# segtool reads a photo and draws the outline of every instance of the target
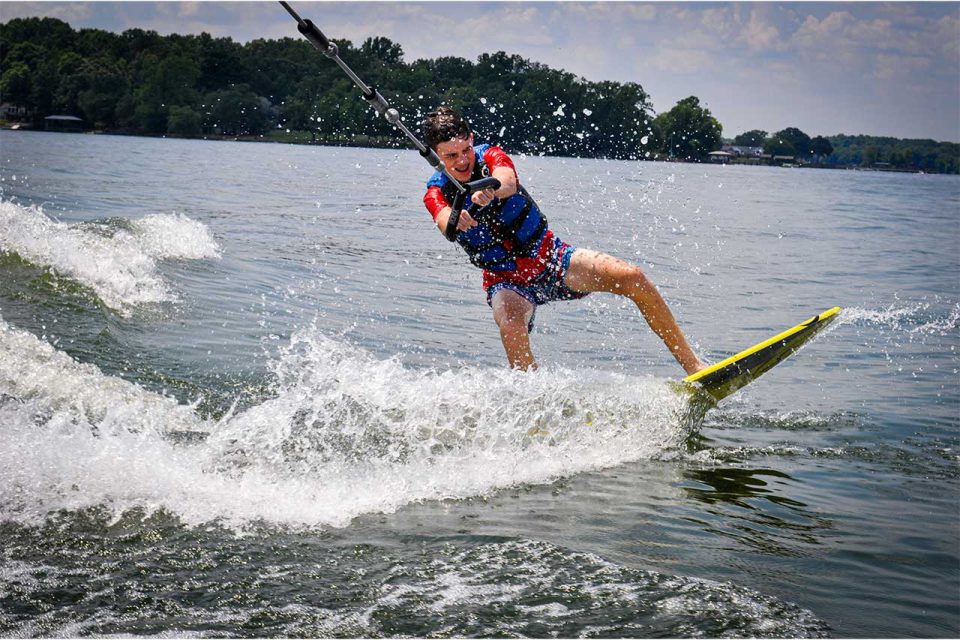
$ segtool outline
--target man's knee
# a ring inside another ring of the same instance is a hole
[[[528,314],[518,309],[503,310],[499,313],[495,313],[494,317],[497,324],[502,333],[512,334],[521,333],[527,333],[527,328],[528,322],[527,318]]]
[[[495,320],[502,333],[512,334],[521,332],[526,333],[529,316],[532,311],[532,304],[520,295],[510,291],[504,291],[495,298],[493,307]]]
[[[648,278],[641,268],[635,265],[629,264],[624,269],[621,280],[622,286],[634,295],[646,296],[656,292],[656,288],[652,281]]]

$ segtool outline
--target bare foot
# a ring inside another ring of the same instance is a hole
[[[698,359],[694,365],[686,370],[687,375],[692,375],[700,371],[709,367],[710,365]]]

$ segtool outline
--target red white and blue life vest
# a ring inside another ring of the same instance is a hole
[[[518,193],[504,200],[496,199],[473,216],[478,223],[476,227],[458,233],[456,240],[463,248],[473,264],[486,270],[495,272],[514,271],[518,269],[517,259],[531,258],[537,255],[548,228],[547,220],[533,199],[522,186],[518,185]],[[427,202],[431,187],[439,188],[448,206],[454,200],[457,190],[444,173],[436,172],[427,183],[428,191]],[[489,170],[483,156],[492,146],[486,144],[475,146],[476,162],[469,182],[489,175]],[[465,208],[469,208],[471,202],[468,196]],[[435,216],[439,212],[430,211]]]

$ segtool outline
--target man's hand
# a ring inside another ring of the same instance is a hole
[[[473,219],[467,210],[461,210],[461,214],[458,220],[457,230],[461,232],[469,230],[469,229],[478,225],[477,221]]]
[[[495,196],[494,190],[489,188],[473,193],[471,196],[471,201],[475,204],[482,208],[487,206],[494,200]]]
[[[478,224],[466,210],[461,210],[461,214],[458,220],[457,228],[458,232],[466,231]],[[438,215],[436,221],[438,227],[441,232],[445,233],[448,221],[452,211],[451,207],[445,207]]]

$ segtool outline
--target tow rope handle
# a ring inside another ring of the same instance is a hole
[[[496,177],[487,177],[471,182],[464,183],[465,190],[457,193],[451,206],[451,212],[444,230],[444,235],[446,239],[452,242],[456,241],[457,232],[457,228],[463,207],[467,196],[482,190],[489,188],[496,190],[501,187],[501,183]],[[468,212],[472,217],[482,208],[472,202]]]
[[[298,31],[318,50],[336,63],[361,90],[364,98],[372,107],[392,125],[400,130],[417,148],[421,156],[437,171],[445,175],[457,190],[458,194],[465,198],[468,194],[465,187],[449,173],[441,160],[434,150],[424,145],[403,123],[397,110],[391,107],[375,87],[365,84],[340,57],[337,45],[329,40],[311,20],[302,18],[283,0],[279,2],[298,23]],[[459,219],[459,211],[456,218]]]

